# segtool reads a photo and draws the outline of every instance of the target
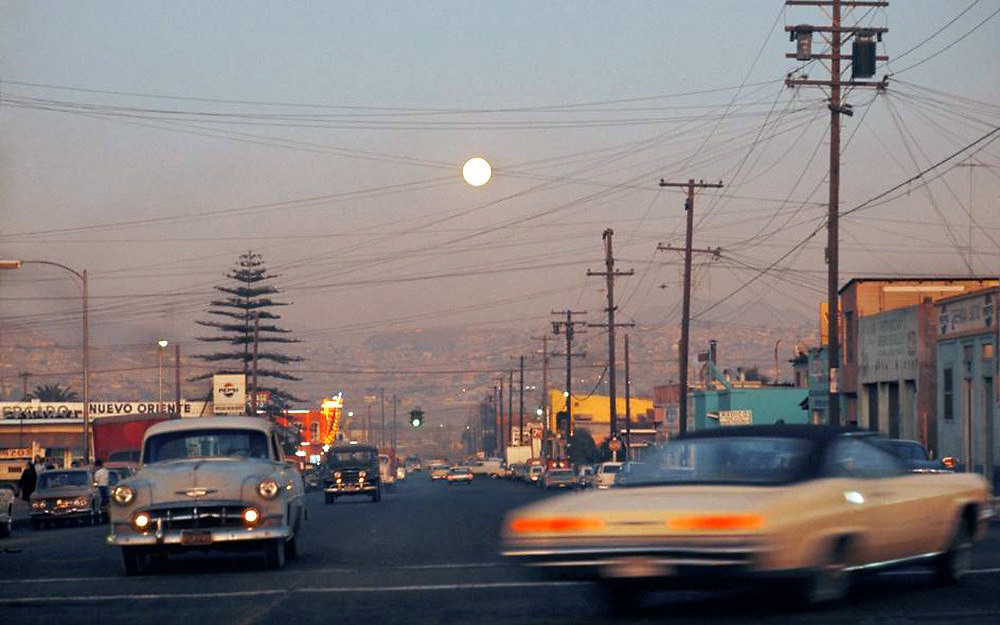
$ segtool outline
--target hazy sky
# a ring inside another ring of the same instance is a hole
[[[812,317],[825,294],[824,250],[829,116],[820,88],[786,89],[782,79],[794,69],[825,79],[824,66],[793,61],[785,25],[829,22],[817,9],[785,8],[780,0],[605,2],[234,2],[0,1],[0,257],[57,261],[90,274],[95,344],[151,344],[160,335],[190,342],[215,285],[246,249],[262,253],[289,303],[283,323],[303,339],[342,342],[393,329],[470,324],[547,330],[551,309],[602,309],[604,282],[585,273],[603,270],[602,230],[612,227],[618,267],[636,273],[619,281],[620,316],[639,316],[649,330],[678,322],[681,258],[656,246],[683,243],[682,194],[659,188],[658,179],[723,181],[725,188],[698,196],[695,246],[723,248],[720,259],[699,258],[694,312],[698,321],[763,323],[785,309]],[[841,264],[843,280],[857,276],[1000,274],[1000,161],[996,130],[1000,123],[1000,1],[910,0],[852,14],[845,22],[890,28],[879,51],[890,56],[888,92],[859,88],[846,95],[856,114],[844,118]],[[32,267],[0,275],[0,323],[75,330],[78,292],[64,271]],[[477,154],[494,163],[494,180],[480,189],[461,182],[460,165]],[[920,179],[891,190],[943,160]]]

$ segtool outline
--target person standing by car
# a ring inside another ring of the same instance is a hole
[[[109,470],[103,466],[103,460],[98,457],[95,462],[94,480],[97,486],[101,496],[101,505],[104,509],[109,503],[109,485],[110,477]]]
[[[21,499],[27,502],[30,500],[30,496],[35,490],[37,483],[37,473],[34,464],[29,460],[19,479],[19,487]]]

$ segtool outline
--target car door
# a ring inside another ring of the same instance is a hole
[[[861,437],[847,437],[834,443],[828,458],[828,472],[846,479],[845,500],[854,506],[858,516],[858,525],[864,529],[866,537],[861,555],[866,563],[886,562],[908,556],[907,545],[909,537],[920,531],[920,520],[914,512],[913,499],[916,494],[911,483],[912,476],[894,455]]]

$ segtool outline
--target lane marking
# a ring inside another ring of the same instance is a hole
[[[587,585],[591,582],[576,581],[535,582],[534,581],[515,582],[397,586],[377,587],[339,587],[259,590],[208,593],[127,594],[95,596],[66,596],[0,598],[0,605],[19,605],[37,603],[93,603],[119,601],[143,601],[203,599],[218,599],[299,594],[387,593],[456,590],[531,588],[545,588]]]

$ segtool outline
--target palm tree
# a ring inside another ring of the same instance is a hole
[[[37,386],[33,391],[26,394],[22,401],[28,401],[36,399],[40,401],[49,402],[73,402],[79,400],[76,392],[72,391],[68,386],[64,389],[57,384],[45,384]]]

